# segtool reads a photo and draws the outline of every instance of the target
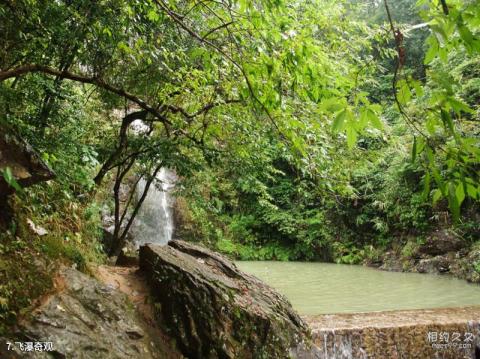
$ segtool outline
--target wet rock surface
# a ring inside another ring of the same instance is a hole
[[[234,264],[223,257],[204,248],[180,241],[174,241],[163,247],[148,244],[140,248],[140,268],[145,274],[152,290],[157,322],[176,339],[177,345],[184,355],[190,358],[286,358],[300,347],[308,332],[307,327],[301,318],[295,313],[290,304],[284,297],[256,278],[240,271]]]
[[[87,358],[167,358],[162,351],[162,344],[149,334],[132,305],[124,294],[119,292],[109,285],[104,284],[72,268],[62,268],[57,279],[58,285],[58,292],[43,299],[40,305],[25,319],[21,320],[15,333],[1,341],[0,357],[11,358],[22,357]],[[17,350],[16,354],[6,349],[6,341],[35,342],[51,342],[54,350],[50,352],[22,352]]]

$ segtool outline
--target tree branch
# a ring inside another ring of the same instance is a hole
[[[109,92],[116,94],[129,100],[135,103],[144,110],[152,114],[157,119],[165,125],[171,125],[171,122],[155,108],[148,104],[143,100],[136,96],[126,91],[122,88],[115,87],[107,83],[101,78],[72,73],[72,72],[64,70],[58,70],[45,65],[33,64],[25,64],[6,71],[0,71],[0,82],[4,81],[10,78],[17,77],[30,73],[42,73],[63,78],[82,83],[92,84]]]
[[[224,104],[239,103],[242,101],[238,99],[232,99],[230,100],[225,100],[224,102],[210,103],[193,113],[189,113],[184,109],[183,108],[172,105],[166,105],[163,107],[167,109],[172,113],[180,113],[187,119],[192,119],[204,113],[206,113],[212,109],[216,107],[220,106]]]
[[[252,83],[249,78],[242,65],[238,63],[235,59],[218,46],[209,40],[203,37],[198,34],[184,23],[182,19],[178,17],[176,13],[171,10],[162,0],[154,0],[157,5],[167,13],[167,15],[185,31],[195,39],[201,43],[203,43],[211,47],[223,56],[233,64],[241,73],[247,85],[250,94],[254,100],[254,101],[258,103],[278,132],[285,138],[282,133],[275,120],[268,109],[265,105],[256,95],[253,89]]]
[[[210,35],[215,32],[223,28],[225,28],[234,23],[233,21],[229,21],[231,22],[224,23],[217,27],[212,29],[205,34],[202,38],[204,40]]]

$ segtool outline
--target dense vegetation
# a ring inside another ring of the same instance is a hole
[[[410,241],[418,245],[434,230],[451,227],[468,241],[475,242],[479,237],[478,210],[478,117],[480,65],[476,40],[465,48],[459,44],[469,38],[453,27],[439,9],[434,6],[433,21],[428,16],[426,3],[417,4],[413,1],[392,2],[389,10],[403,36],[399,58],[389,34],[388,15],[383,4],[360,1],[357,7],[338,5],[324,10],[342,9],[341,13],[351,16],[366,34],[358,52],[348,48],[350,78],[355,81],[340,98],[321,100],[313,118],[321,122],[321,111],[330,106],[338,110],[325,123],[314,123],[322,129],[315,134],[303,133],[313,143],[308,143],[308,154],[300,159],[282,146],[277,138],[270,138],[250,149],[250,153],[259,153],[258,148],[268,149],[267,155],[248,164],[241,164],[241,158],[232,158],[196,174],[186,186],[186,206],[190,210],[180,220],[184,222],[182,235],[205,239],[222,251],[244,259],[319,259],[350,263],[373,260],[393,245],[404,245]],[[365,96],[370,103],[381,106],[382,115],[379,120],[372,116],[370,126],[362,130],[370,114],[362,105]],[[437,29],[437,22],[450,29],[448,35]],[[326,26],[336,26],[333,17],[329,15]],[[437,49],[437,39],[450,40]],[[361,104],[360,109],[350,109],[351,102]],[[334,136],[344,128],[345,135]],[[395,92],[391,91],[395,76]],[[423,21],[430,20],[430,29]]]
[[[161,167],[171,167],[178,173],[177,236],[202,242],[239,258],[325,260],[355,263],[374,258],[393,245],[422,241],[432,229],[450,227],[470,242],[478,241],[480,184],[479,110],[480,96],[480,4],[477,0],[363,1],[304,0],[293,3],[278,1],[179,1],[149,0],[62,1],[8,0],[0,4],[0,122],[25,138],[56,173],[55,180],[17,191],[10,201],[15,217],[2,232],[0,242],[0,318],[11,320],[36,296],[50,287],[48,276],[37,285],[31,279],[39,271],[28,263],[40,256],[48,262],[63,258],[86,270],[89,262],[105,260],[107,254],[117,254],[126,240],[131,220],[143,201],[132,196],[122,206],[121,193],[126,183],[133,189],[141,178],[146,180],[146,192]],[[101,242],[100,211],[114,212],[115,228],[112,247]],[[45,228],[49,234],[32,237],[27,220]],[[9,185],[20,189],[7,167],[1,173]],[[131,124],[139,119],[144,124],[135,130]],[[23,280],[13,281],[23,269]]]

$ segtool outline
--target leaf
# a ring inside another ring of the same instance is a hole
[[[430,45],[425,56],[424,60],[424,64],[429,64],[435,58],[438,53],[439,49],[439,44],[437,39],[433,36],[431,36],[427,41]]]
[[[436,189],[432,191],[432,202],[434,206],[442,196],[442,192],[438,189]]]
[[[6,167],[6,168],[0,171],[2,174],[5,181],[9,186],[13,188],[17,191],[19,192],[23,192],[23,190],[21,186],[19,184],[14,177],[10,167]]]
[[[0,297],[0,307],[5,309],[8,308],[8,299],[3,297]]]
[[[370,122],[375,128],[379,130],[383,130],[383,124],[380,119],[374,111],[369,108],[366,112],[367,114],[367,116]]]
[[[402,81],[400,82],[399,83],[398,96],[398,100],[399,100],[401,104],[407,104],[410,100],[412,96],[408,83],[406,81]]]
[[[332,125],[332,129],[334,133],[338,133],[344,130],[345,126],[345,121],[347,117],[347,110],[346,108],[344,109],[338,113]]]
[[[441,177],[439,172],[435,165],[435,161],[434,157],[433,152],[430,146],[426,145],[425,148],[429,165],[428,163],[431,172],[436,183],[439,188],[444,196],[446,196],[446,189],[445,184]]]
[[[448,199],[449,207],[453,217],[454,221],[457,222],[460,216],[460,205],[459,205],[456,193],[456,187],[454,183],[452,182],[451,181],[448,185]]]
[[[475,111],[472,109],[465,103],[452,97],[448,97],[447,101],[451,106],[454,111],[458,114],[460,114],[462,111],[467,113],[474,114],[475,114]]]
[[[150,21],[154,22],[158,21],[160,17],[158,13],[153,9],[152,9],[147,12],[147,17]]]
[[[129,54],[133,53],[133,51],[125,42],[121,41],[117,44],[117,47],[118,49],[123,51],[127,54]]]
[[[347,138],[347,145],[349,149],[352,149],[356,143],[357,139],[357,133],[355,129],[352,126],[348,126],[346,130]]]
[[[446,127],[450,130],[451,134],[454,134],[455,132],[453,123],[451,117],[449,113],[442,109],[441,112],[441,117],[445,127]]]
[[[465,43],[466,47],[471,51],[473,47],[475,41],[475,37],[474,36],[468,27],[464,24],[460,22],[458,25],[458,29],[460,36]]]
[[[430,184],[431,180],[430,173],[428,172],[426,172],[424,179],[424,189],[422,195],[423,200],[426,201],[430,192]]]
[[[462,204],[465,198],[465,196],[464,187],[462,182],[459,182],[456,187],[455,193],[457,201],[459,206]]]
[[[422,152],[425,146],[425,141],[423,137],[414,137],[414,141],[412,147],[412,155],[411,153],[412,159],[412,163],[414,163],[419,153],[420,154]]]
[[[466,184],[467,192],[468,196],[472,198],[472,199],[476,199],[477,197],[477,191],[476,187],[468,183]]]
[[[338,98],[328,98],[330,99],[323,100],[319,106],[319,109],[329,112],[335,112],[345,108],[346,105],[345,101],[341,101],[344,99],[339,100]]]
[[[424,93],[421,83],[418,81],[415,80],[411,81],[417,97],[421,97],[425,94]]]

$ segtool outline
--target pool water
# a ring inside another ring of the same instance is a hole
[[[412,273],[388,272],[362,266],[312,262],[239,261],[237,265],[240,269],[259,278],[285,295],[300,314],[307,315],[334,313],[368,312],[407,309],[423,309],[447,307],[460,307],[480,304],[480,286],[448,276]]]

